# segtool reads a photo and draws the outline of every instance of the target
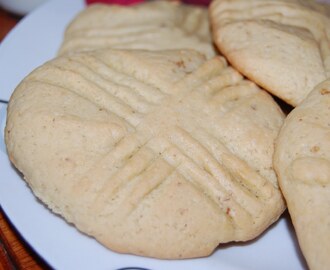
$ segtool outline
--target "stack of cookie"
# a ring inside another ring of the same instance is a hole
[[[101,243],[114,251],[168,259],[200,257],[210,255],[219,244],[235,241],[247,241],[258,236],[281,216],[287,204],[304,254],[311,269],[326,269],[329,264],[330,230],[330,81],[326,81],[330,74],[330,20],[328,7],[311,1],[217,0],[207,9],[171,2],[155,1],[128,7],[105,5],[92,5],[77,16],[67,28],[58,57],[42,65],[25,78],[15,90],[9,104],[5,138],[10,159],[21,172],[36,196],[50,208],[85,233],[94,237]],[[286,117],[271,95],[276,96],[296,108]]]
[[[284,196],[298,237],[299,243],[310,269],[329,269],[330,265],[330,86],[330,7],[310,1],[291,0],[287,1],[266,1],[258,0],[246,1],[242,0],[228,1],[215,0],[210,7],[210,16],[213,26],[215,43],[233,66],[243,74],[271,93],[295,107],[287,117],[276,141],[275,153],[273,162],[280,186]]]

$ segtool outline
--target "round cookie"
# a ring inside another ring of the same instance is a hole
[[[168,49],[194,49],[202,53],[209,58],[213,57],[216,53],[212,41],[208,18],[208,12],[206,8],[166,1],[152,1],[141,4],[132,6],[125,6],[98,4],[89,6],[76,16],[66,29],[64,40],[60,49],[59,54],[75,51],[81,51],[106,48],[127,49],[165,50]]]
[[[274,165],[279,178],[280,185],[287,203],[290,214],[298,237],[299,243],[310,269],[321,270],[325,270],[329,268],[330,262],[329,252],[330,248],[330,80],[327,80],[316,87],[303,102],[289,114],[285,122],[277,140],[274,158]]]
[[[283,114],[270,95],[249,81],[245,80],[220,57],[205,61],[202,55],[194,51],[164,51],[160,52],[103,50],[62,56],[47,63],[34,71],[19,85],[10,99],[5,136],[9,157],[13,163],[22,173],[35,194],[55,212],[61,215],[81,231],[96,238],[101,243],[114,251],[160,258],[186,258],[207,256],[221,243],[250,240],[261,234],[267,227],[278,219],[285,207],[272,164],[274,141],[283,122]]]
[[[213,35],[217,46],[231,64],[243,74],[270,92],[293,106],[298,105],[316,85],[330,76],[330,20],[328,7],[311,1],[254,0],[250,1],[238,0],[231,1],[227,0],[214,0],[210,8],[210,17],[213,29]]]

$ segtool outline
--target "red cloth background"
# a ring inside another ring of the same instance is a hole
[[[127,5],[131,5],[140,3],[146,1],[144,0],[86,0],[86,3],[87,5],[95,3],[103,3],[110,4]],[[210,2],[210,0],[182,0],[182,2],[189,4],[199,5],[203,5],[205,6],[209,4]]]

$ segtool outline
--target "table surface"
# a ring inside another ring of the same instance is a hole
[[[50,269],[47,265],[24,241],[19,234],[11,224],[0,207],[0,270],[17,269],[29,269],[27,270]],[[20,18],[5,11],[0,7],[0,43],[8,32],[19,22]]]

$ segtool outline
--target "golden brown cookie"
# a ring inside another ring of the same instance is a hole
[[[210,15],[215,43],[231,64],[243,74],[264,88],[293,106],[298,105],[316,85],[330,76],[330,24],[329,11],[325,5],[318,4],[313,1],[306,1],[292,0],[288,1],[280,0],[254,0],[250,1],[240,0],[214,0],[210,8]]]
[[[75,17],[66,30],[64,40],[59,52],[59,54],[75,51],[93,50],[103,48],[132,49],[160,50],[169,49],[194,49],[202,53],[209,58],[213,57],[216,53],[212,41],[209,27],[208,14],[207,9],[190,5],[180,4],[179,2],[161,1],[151,1],[142,4],[131,6],[123,6],[99,4],[89,6]]]
[[[280,185],[286,200],[291,217],[298,237],[299,243],[310,269],[321,270],[329,269],[330,261],[329,253],[330,249],[330,80],[327,80],[316,87],[305,100],[302,104],[295,108],[288,116],[278,138],[277,143],[274,160],[274,165],[279,177]]]
[[[221,243],[233,241],[245,241],[256,237],[278,218],[285,208],[272,165],[274,141],[283,122],[283,114],[271,97],[252,82],[245,80],[220,57],[205,61],[202,55],[194,51],[164,51],[160,52],[104,50],[63,56],[47,63],[30,74],[16,89],[9,103],[6,130],[6,144],[11,161],[22,173],[36,195],[52,209],[83,232],[94,237],[104,245],[116,251],[160,258],[185,258],[207,256]]]

